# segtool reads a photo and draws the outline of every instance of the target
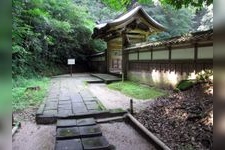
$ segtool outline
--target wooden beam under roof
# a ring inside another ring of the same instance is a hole
[[[141,34],[146,34],[148,33],[139,29],[131,30],[127,29],[129,30],[125,32],[129,34],[129,33],[133,33],[136,34],[134,33]]]
[[[110,42],[121,42],[122,40],[122,38],[120,37],[116,38],[115,38],[109,41]]]
[[[146,39],[146,36],[141,34],[136,35],[128,34],[127,33],[128,38],[139,39]]]

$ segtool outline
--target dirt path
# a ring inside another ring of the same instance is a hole
[[[130,108],[130,101],[131,97],[129,97],[123,94],[118,91],[113,90],[109,89],[108,89],[106,84],[90,84],[89,83],[88,88],[92,93],[95,96],[100,100],[107,109],[112,109],[121,108],[126,109]],[[153,102],[153,100],[141,100],[133,99],[134,103],[134,110],[137,112],[146,108],[149,104]]]

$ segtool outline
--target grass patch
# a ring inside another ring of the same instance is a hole
[[[43,78],[39,77],[39,78],[26,79],[22,78],[13,79],[12,82],[12,107],[13,111],[16,111],[21,110],[27,107],[33,106],[34,107],[38,106],[43,100],[47,92],[48,86],[49,88],[49,83],[50,79],[48,78]],[[38,89],[30,90],[25,90],[29,87],[39,87]]]
[[[112,83],[108,85],[108,88],[119,91],[128,96],[138,99],[143,99],[143,100],[156,98],[162,96],[166,94],[166,92],[159,89],[153,88],[155,87],[150,87],[146,86],[136,83],[128,81],[124,81],[126,82],[118,82]]]

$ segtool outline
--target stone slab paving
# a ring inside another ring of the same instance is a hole
[[[87,126],[96,125],[96,122],[94,118],[85,118],[83,119],[77,119],[77,126]]]
[[[79,138],[80,136],[80,132],[78,127],[69,127],[65,128],[57,127],[56,135],[56,139],[64,139],[62,140],[66,139],[70,139]]]
[[[98,80],[98,79],[87,74],[85,75],[74,75],[73,77],[67,76],[62,76],[54,77],[51,81],[51,85],[47,95],[44,102],[40,107],[36,115],[37,120],[41,122],[40,120],[43,118],[48,118],[52,117],[55,119],[62,117],[80,116],[81,115],[90,114],[93,112],[99,112],[103,111],[99,104],[99,102],[97,98],[93,96],[91,92],[85,87],[85,81],[89,79],[95,80],[94,79]]]
[[[84,118],[82,119],[59,119],[57,120],[56,129],[56,137],[55,150],[109,150],[110,148],[109,142],[107,140],[102,134],[102,132],[99,126],[99,125],[96,124],[96,120],[93,118]]]
[[[108,142],[105,137],[101,136],[99,137],[83,138],[81,140],[83,145],[83,149],[86,150],[110,150],[110,146]]]
[[[95,125],[91,126],[84,126],[78,127],[80,132],[80,136],[83,138],[88,137],[92,137],[101,136],[102,134],[100,127],[98,125]]]
[[[77,126],[77,121],[74,119],[58,119],[57,122],[56,126],[58,127],[62,127],[60,128],[65,127],[73,127]]]
[[[79,139],[72,139],[70,140],[58,140],[56,141],[55,150],[83,150],[83,145],[82,147],[81,140]]]

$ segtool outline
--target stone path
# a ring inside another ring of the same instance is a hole
[[[106,115],[102,118],[107,117],[122,116],[127,112],[125,111],[119,112],[115,109],[111,110],[104,110],[104,107],[98,99],[89,91],[86,81],[94,81],[98,82],[100,80],[87,74],[77,74],[70,77],[70,75],[65,75],[54,77],[51,81],[51,85],[48,92],[48,95],[36,114],[36,120],[37,124],[52,124],[56,123],[55,150],[109,150],[115,149],[122,150],[124,149],[123,144],[131,150],[141,149],[145,150],[149,148],[148,142],[144,141],[140,142],[143,138],[136,135],[137,139],[130,140],[131,143],[137,140],[136,147],[132,145],[127,141],[121,142],[124,143],[120,145],[117,143],[122,141],[116,137],[112,138],[110,136],[117,128],[109,127],[104,129],[105,136],[102,134],[101,125],[97,124],[95,119],[100,115]],[[105,137],[110,138],[110,143],[113,143],[115,145],[110,145],[108,141]],[[132,131],[127,137],[134,135]],[[125,130],[129,127],[125,127],[121,130]]]
[[[39,122],[44,123],[45,122],[44,118],[48,118],[47,120],[51,120],[50,118],[52,118],[52,122],[51,121],[48,123],[53,123],[56,118],[63,117],[68,117],[82,115],[94,113],[98,112],[102,112],[104,108],[102,107],[96,97],[93,96],[85,86],[85,81],[88,80],[92,80],[96,78],[86,75],[87,76],[82,76],[78,74],[79,75],[74,75],[73,77],[61,76],[56,77],[52,79],[51,86],[45,101],[41,106],[38,111],[36,115],[36,120],[39,124]]]
[[[57,120],[56,135],[56,139],[55,150],[109,150],[110,148],[109,142],[106,139],[102,134],[100,127],[96,124],[96,122],[94,118],[85,118],[83,119],[61,119]]]
[[[95,81],[93,82],[99,81],[99,79],[88,74],[76,74],[71,77],[70,75],[55,76],[51,81],[51,85],[50,88],[48,92],[48,96],[46,97],[44,102],[40,107],[36,114],[36,122],[39,124],[51,124],[56,122],[57,118],[71,118],[94,117],[102,115],[109,115],[113,116],[118,114],[121,112],[112,112],[112,114],[109,110],[105,110],[104,107],[98,99],[94,96],[92,94],[88,89],[86,85],[87,80],[88,81]],[[123,112],[121,113],[125,113],[127,112]]]

